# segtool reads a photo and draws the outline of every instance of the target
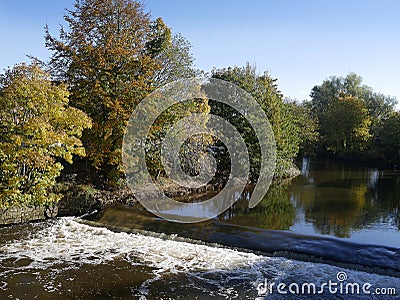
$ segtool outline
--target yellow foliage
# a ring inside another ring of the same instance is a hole
[[[55,183],[55,179],[60,173],[62,166],[57,160],[63,159],[71,164],[73,155],[85,156],[85,151],[79,138],[85,128],[91,128],[90,118],[80,110],[68,106],[68,93],[66,85],[62,84],[57,85],[51,82],[49,75],[38,66],[21,64],[16,66],[12,69],[7,70],[0,78],[0,126],[0,207],[18,204],[42,204],[51,203],[58,200],[61,196],[51,193],[51,188]]]

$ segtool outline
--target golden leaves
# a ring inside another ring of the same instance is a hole
[[[14,67],[1,76],[1,87],[0,102],[4,108],[0,113],[0,126],[3,130],[0,142],[0,198],[0,207],[26,201],[27,204],[38,203],[48,203],[51,199],[55,200],[60,197],[49,192],[49,190],[55,183],[55,179],[59,174],[62,167],[60,163],[54,163],[57,158],[72,163],[72,155],[85,155],[80,138],[83,130],[91,126],[90,118],[86,114],[79,110],[68,106],[68,92],[65,85],[54,85],[47,74],[36,65],[26,65],[22,64]]]

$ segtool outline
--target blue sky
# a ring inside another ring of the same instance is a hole
[[[346,76],[351,71],[363,76],[365,83],[371,86],[377,91],[400,98],[400,0],[265,0],[200,0],[144,0],[145,7],[151,14],[153,18],[162,17],[174,32],[181,32],[192,44],[197,67],[209,72],[213,67],[241,66],[248,62],[256,64],[260,72],[267,70],[273,77],[278,78],[278,84],[284,95],[301,100],[307,98],[313,86],[320,83],[330,75]],[[0,0],[0,37],[2,41],[0,60],[0,70],[19,62],[27,61],[26,54],[30,54],[45,60],[50,54],[44,47],[43,26],[48,23],[52,33],[57,33],[59,25],[63,20],[64,8],[72,8],[74,0],[37,0],[33,1],[13,0]]]

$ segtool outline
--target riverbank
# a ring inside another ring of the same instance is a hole
[[[43,220],[60,216],[80,216],[102,210],[106,208],[117,204],[132,205],[137,201],[132,191],[127,187],[114,190],[104,190],[95,188],[90,184],[71,181],[65,181],[58,184],[55,189],[55,193],[62,194],[62,198],[56,205],[28,206],[14,206],[0,211],[0,226]],[[200,201],[213,196],[222,190],[227,180],[226,178],[221,178],[214,180],[210,183],[198,188],[188,188],[169,183],[165,178],[158,178],[158,185],[163,187],[162,189],[167,196],[181,202]],[[278,179],[274,179],[274,184],[285,183],[300,175],[300,170],[293,163],[285,172],[283,178]],[[246,186],[251,186],[255,183],[249,182]],[[149,191],[149,195],[155,194],[154,191]]]
[[[131,205],[137,201],[132,191],[127,187],[112,191],[102,190],[96,189],[89,185],[77,184],[68,183],[61,186],[60,192],[64,195],[58,206],[59,216],[79,216],[101,210],[113,205],[118,204]],[[166,196],[173,198],[178,201],[182,202],[201,201],[211,197],[222,190],[227,180],[226,178],[220,178],[198,188],[189,188],[176,185],[161,177],[158,180],[157,185],[161,186]],[[300,175],[301,173],[297,166],[293,164],[287,170],[283,178],[279,179],[274,179],[273,183],[275,184],[291,182],[290,180]],[[149,190],[148,193],[150,197],[157,194]],[[255,185],[253,182],[248,182],[247,187]]]
[[[33,221],[46,220],[44,219],[55,218],[58,214],[58,205],[46,206],[14,206],[7,209],[0,209],[0,226],[5,225],[24,223]]]
[[[80,216],[102,210],[106,208],[117,204],[132,205],[137,201],[132,191],[127,187],[115,190],[105,190],[97,189],[90,185],[71,182],[64,182],[57,185],[55,193],[63,194],[61,199],[56,205],[24,206],[13,206],[6,209],[0,210],[0,226],[30,222],[65,216]],[[189,201],[195,198],[200,199],[210,194],[217,193],[223,186],[222,182],[212,184],[208,184],[196,189],[192,189],[170,185],[164,191],[166,195],[180,201]],[[153,191],[149,191],[150,196]]]

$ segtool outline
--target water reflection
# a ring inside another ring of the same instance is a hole
[[[328,161],[311,161],[305,157],[302,162],[302,175],[295,179],[289,184],[272,186],[265,198],[254,210],[247,207],[249,194],[252,191],[246,191],[240,201],[219,218],[225,222],[269,229],[290,230],[300,234],[329,235],[365,243],[380,243],[400,246],[400,174],[389,170],[380,170],[359,164]]]
[[[248,206],[248,200],[252,190],[246,190],[241,201],[236,202],[233,207],[220,216],[220,219],[225,221],[231,223],[268,229],[289,230],[294,223],[296,211],[294,203],[291,199],[288,186],[286,185],[272,185],[264,198],[255,208],[251,209]]]
[[[372,189],[376,188],[375,187],[378,182],[379,177],[379,173],[378,169],[368,169],[367,172],[367,186]]]
[[[303,157],[302,161],[301,174],[304,176],[308,178],[309,176],[310,159],[311,158],[305,157]]]

